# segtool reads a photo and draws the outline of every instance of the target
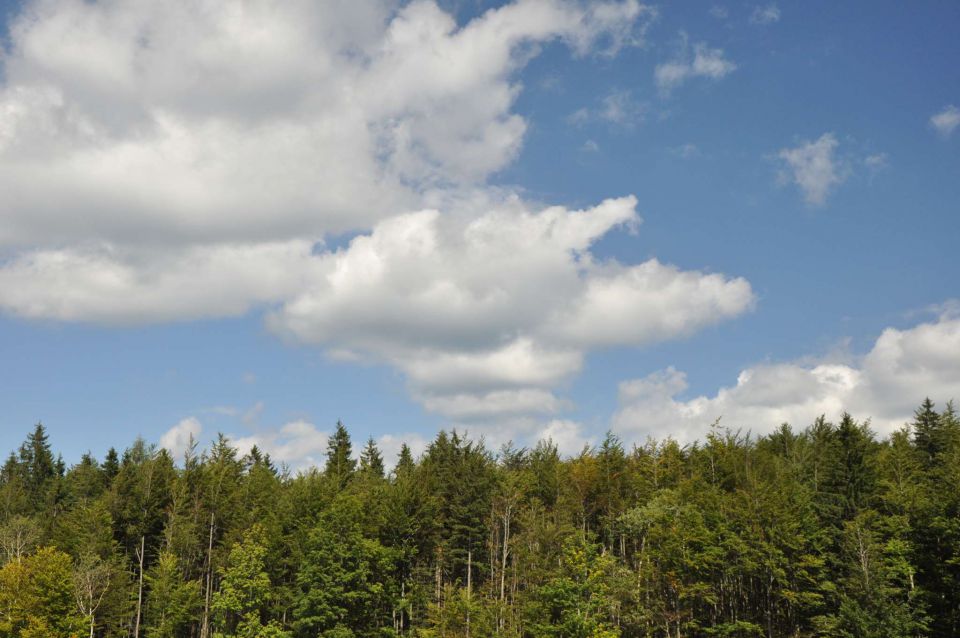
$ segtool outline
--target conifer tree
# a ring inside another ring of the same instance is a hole
[[[325,469],[325,475],[330,479],[336,487],[342,489],[353,475],[357,464],[352,455],[352,446],[350,436],[342,422],[338,421],[333,435],[328,442],[327,458]]]
[[[378,478],[385,478],[385,469],[383,459],[374,439],[370,437],[361,453],[360,462],[360,468],[362,473]]]

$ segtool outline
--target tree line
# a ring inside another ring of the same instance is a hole
[[[927,399],[904,428],[882,439],[847,413],[835,424],[821,417],[801,431],[785,424],[768,436],[756,437],[715,424],[704,441],[684,446],[669,438],[626,447],[614,434],[572,457],[563,457],[549,440],[528,449],[508,445],[493,453],[484,443],[454,432],[440,432],[418,459],[405,444],[391,472],[372,438],[355,457],[349,432],[340,422],[329,440],[325,466],[292,474],[257,448],[242,456],[222,435],[204,452],[192,446],[181,459],[141,440],[98,461],[89,453],[69,469],[53,452],[44,427],[38,424],[0,470],[0,638],[296,638],[451,637],[582,638],[718,636],[941,637],[960,636],[960,420],[950,403],[941,412]]]

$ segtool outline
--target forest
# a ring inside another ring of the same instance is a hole
[[[702,442],[684,446],[669,438],[626,445],[615,434],[569,458],[548,440],[528,449],[508,445],[498,450],[458,432],[440,432],[417,459],[407,447],[388,465],[373,440],[355,443],[341,423],[329,440],[325,467],[293,473],[256,448],[241,455],[223,435],[203,451],[195,446],[180,458],[140,439],[99,459],[88,453],[69,468],[54,451],[44,426],[37,424],[0,470],[0,636],[21,638],[112,637],[138,638],[477,637],[581,638],[718,636],[943,637],[960,635],[960,419],[950,403],[941,409],[926,399],[903,428],[882,439],[848,413],[834,423],[822,417],[801,430],[784,424],[769,435],[757,436],[716,423]]]

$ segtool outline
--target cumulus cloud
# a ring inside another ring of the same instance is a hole
[[[930,118],[930,123],[939,134],[945,138],[950,137],[955,129],[960,125],[960,109],[953,105],[949,105],[941,111]]]
[[[780,175],[781,182],[793,182],[801,191],[806,202],[814,206],[822,206],[835,187],[844,182],[847,176],[845,166],[835,155],[839,143],[833,133],[826,133],[814,141],[803,141],[798,147],[781,149],[777,156],[784,164],[784,169]]]
[[[0,189],[4,194],[0,243],[11,245],[78,241],[203,243],[292,239],[364,227],[399,210],[417,208],[425,191],[442,186],[480,182],[516,157],[527,123],[511,109],[520,88],[510,79],[531,56],[531,45],[562,40],[579,56],[598,46],[609,53],[633,41],[650,11],[633,0],[584,6],[561,0],[522,0],[491,10],[462,26],[432,2],[420,0],[399,7],[393,2],[226,2],[100,3],[36,0],[25,5],[10,25],[10,53],[4,57],[5,80],[0,90]]]
[[[960,316],[948,309],[935,320],[906,329],[889,328],[883,331],[867,354],[852,361],[791,362],[759,364],[743,370],[734,385],[720,388],[715,395],[680,399],[688,387],[686,375],[672,367],[643,378],[626,381],[620,385],[620,408],[613,418],[614,427],[621,433],[635,438],[669,435],[685,443],[704,437],[710,424],[719,418],[728,427],[764,434],[786,422],[800,428],[807,426],[820,414],[836,420],[845,409],[859,419],[869,418],[874,429],[882,434],[888,433],[908,422],[917,406],[926,395],[943,404],[960,396]]]
[[[775,4],[771,4],[766,6],[756,6],[751,14],[750,19],[750,23],[763,25],[770,24],[780,21],[781,13],[779,7]]]
[[[286,242],[206,245],[154,249],[104,245],[29,250],[16,254],[0,267],[0,306],[23,317],[92,322],[110,325],[126,325],[242,315],[255,305],[281,301],[301,289],[313,265],[311,241],[294,240]]]
[[[694,44],[691,52],[684,35],[682,39],[683,45],[679,54],[676,58],[656,66],[654,76],[657,85],[662,94],[668,94],[690,79],[703,78],[718,80],[733,72],[737,68],[736,64],[726,58],[722,49],[709,47],[705,42]]]
[[[202,432],[202,425],[199,420],[192,416],[183,419],[164,433],[160,438],[159,443],[161,447],[166,449],[174,458],[182,457],[188,450],[191,444],[195,444],[199,442],[199,437]]]
[[[634,197],[608,200],[591,209],[575,211],[558,206],[530,212],[516,199],[479,216],[458,218],[427,211],[386,220],[342,249],[317,256],[316,275],[302,294],[282,305],[269,319],[269,326],[286,337],[336,350],[338,355],[388,362],[405,373],[414,395],[430,410],[455,418],[556,412],[562,403],[548,391],[578,372],[587,350],[613,346],[639,346],[687,335],[703,327],[747,311],[755,300],[749,283],[742,279],[684,270],[652,260],[634,266],[596,259],[589,247],[612,229],[639,224]]]
[[[603,235],[639,224],[635,198],[612,199],[587,210],[536,206],[486,182],[518,155],[528,123],[512,109],[520,91],[515,75],[546,43],[561,42],[575,55],[608,54],[638,43],[655,12],[634,0],[582,3],[563,0],[516,0],[461,25],[432,1],[230,2],[94,3],[77,0],[30,0],[12,20],[0,94],[0,309],[26,318],[127,325],[235,316],[266,307],[271,329],[296,342],[323,346],[333,357],[385,361],[404,373],[414,397],[429,410],[461,423],[522,421],[530,432],[569,405],[555,390],[578,372],[589,349],[641,345],[678,337],[749,310],[754,298],[748,282],[689,270],[651,260],[637,265],[598,260],[589,249]],[[293,422],[274,432],[242,437],[237,442],[308,464],[327,435],[307,422]],[[666,83],[673,86],[690,77],[721,77],[734,68],[718,51],[699,44]],[[625,126],[639,111],[628,95],[610,94],[594,116]],[[331,249],[323,240],[344,230],[358,234],[346,247]]]

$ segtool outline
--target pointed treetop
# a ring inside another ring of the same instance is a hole
[[[348,431],[339,419],[335,431],[328,441],[327,459],[325,469],[325,474],[333,479],[342,488],[353,474],[356,468],[356,462],[353,458],[351,441]]]
[[[360,456],[360,464],[361,472],[380,478],[385,477],[385,469],[382,456],[372,436],[368,440]]]
[[[413,471],[415,464],[412,453],[409,447],[406,443],[403,443],[400,450],[397,463],[394,469],[394,475],[397,477],[406,476]]]

